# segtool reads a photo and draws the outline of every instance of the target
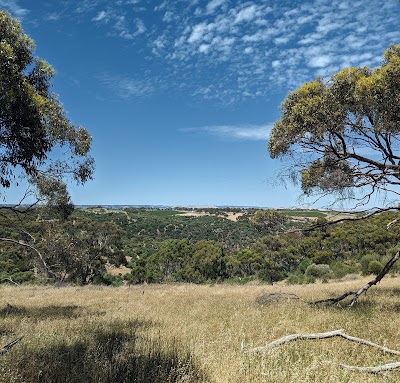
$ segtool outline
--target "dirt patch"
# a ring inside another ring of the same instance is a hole
[[[119,274],[124,275],[131,272],[132,270],[129,268],[123,265],[122,265],[119,267],[117,267],[113,265],[107,265],[106,268],[107,272],[114,276],[119,275]]]
[[[228,212],[224,213],[227,215],[223,215],[211,214],[207,212],[189,211],[179,211],[182,213],[178,216],[191,216],[196,217],[209,216],[213,216],[227,219],[232,221],[235,222],[237,221],[238,217],[242,216],[245,213],[235,212]]]

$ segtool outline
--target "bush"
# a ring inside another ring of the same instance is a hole
[[[356,263],[352,261],[346,261],[344,262],[340,261],[336,261],[332,263],[331,262],[330,267],[331,269],[335,278],[342,278],[347,275],[350,274],[359,273],[359,265]]]
[[[312,260],[310,259],[311,258],[305,257],[297,267],[297,270],[301,273],[305,273],[306,269],[311,265],[313,264]]]
[[[374,253],[367,253],[367,254],[363,256],[360,260],[361,270],[363,275],[368,275],[372,272],[369,271],[369,265],[372,261],[376,261],[378,260],[378,256]]]
[[[384,266],[383,267],[382,263],[376,260],[372,261],[371,261],[368,266],[368,272],[371,274],[375,274],[375,275],[379,274],[382,270]]]
[[[123,283],[123,279],[122,275],[113,275],[108,273],[104,273],[96,276],[93,281],[94,284],[102,284],[110,286],[118,287],[122,285]]]
[[[289,274],[287,278],[286,279],[286,283],[291,285],[294,284],[301,284],[303,283],[304,275],[293,274]]]
[[[316,278],[314,276],[310,275],[300,274],[292,273],[291,275],[290,273],[286,279],[286,283],[289,284],[309,284],[314,283],[316,282]]]
[[[308,277],[313,277],[313,278],[326,280],[332,277],[333,273],[328,264],[312,264],[311,265],[307,267],[305,274]]]

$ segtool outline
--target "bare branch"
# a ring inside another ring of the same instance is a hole
[[[381,374],[388,371],[392,371],[400,369],[400,362],[395,362],[391,363],[378,366],[372,367],[373,366],[363,367],[344,365],[342,363],[341,367],[348,370],[356,372],[367,373],[377,374]]]
[[[22,241],[18,241],[13,239],[7,238],[0,238],[0,241],[10,242],[21,246],[26,247],[34,251],[38,254],[40,260],[45,270],[48,274],[56,277],[56,276],[51,270],[48,266],[43,256],[37,248],[33,246]]]
[[[13,281],[11,277],[5,277],[7,278],[2,278],[1,281],[9,281],[14,284],[17,285],[19,285],[17,282]]]
[[[365,220],[375,215],[379,214],[383,212],[391,211],[395,210],[400,211],[400,206],[389,206],[391,207],[382,208],[378,208],[370,213],[367,214],[362,216],[357,216],[353,218],[346,217],[335,220],[329,221],[311,226],[311,227],[303,229],[298,229],[292,231],[298,231],[309,232],[321,228],[334,225],[338,223],[344,222]]]
[[[345,333],[345,330],[341,329],[327,332],[319,333],[311,333],[303,334],[301,333],[288,335],[278,339],[263,346],[254,348],[247,351],[248,352],[262,352],[267,351],[282,345],[293,341],[302,340],[308,340],[323,339],[335,337],[341,337],[349,341],[369,346],[377,349],[383,352],[392,354],[396,355],[400,355],[400,351],[391,349],[377,344],[365,339],[352,336]]]
[[[353,306],[357,301],[360,296],[367,291],[371,287],[379,283],[383,278],[390,270],[400,257],[400,252],[397,252],[385,265],[378,275],[374,279],[370,281],[358,290],[352,290],[347,292],[343,294],[338,297],[326,299],[310,302],[312,304],[335,304],[340,302],[350,296],[354,296],[348,305],[348,307]]]
[[[22,336],[7,344],[2,348],[0,350],[0,355],[2,355],[8,352],[17,344],[23,339],[23,336]]]
[[[390,270],[400,257],[400,252],[397,252],[385,265],[381,272],[372,280],[365,285],[356,292],[349,306],[353,306],[354,304],[358,299],[360,295],[364,293],[371,287],[379,283],[381,280]]]

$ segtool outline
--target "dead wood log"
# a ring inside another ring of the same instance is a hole
[[[8,352],[17,344],[23,339],[23,336],[20,337],[7,344],[2,348],[0,350],[0,355],[2,355]]]
[[[368,345],[368,346],[376,348],[384,352],[397,355],[400,355],[400,351],[390,349],[384,346],[379,345],[368,340],[348,335],[343,329],[320,333],[309,333],[303,334],[301,333],[293,334],[285,336],[263,346],[257,347],[249,350],[246,352],[260,352],[267,351],[274,348],[287,343],[298,340],[307,340],[323,339],[335,337],[341,337],[347,340],[360,344]]]
[[[366,293],[369,289],[371,287],[379,283],[383,278],[391,269],[394,265],[400,258],[400,252],[397,252],[385,265],[381,271],[377,275],[374,279],[370,281],[359,289],[357,290],[352,290],[345,293],[337,297],[320,300],[309,302],[316,305],[321,304],[335,304],[339,303],[351,295],[353,297],[347,306],[350,307],[354,305],[362,294]]]
[[[300,333],[288,335],[278,339],[265,345],[247,350],[244,352],[265,352],[284,344],[298,340],[308,340],[323,339],[335,337],[341,337],[349,341],[369,346],[377,349],[383,352],[396,355],[400,355],[400,351],[391,349],[362,338],[351,336],[345,333],[346,332],[342,329],[319,333],[306,333],[304,334]],[[400,370],[400,362],[393,362],[387,364],[376,366],[367,366],[363,367],[346,365],[342,364],[341,367],[348,370],[362,373],[383,374],[389,371]]]
[[[345,365],[341,365],[342,368],[352,371],[366,373],[379,374],[383,374],[384,372],[391,371],[399,370],[400,368],[400,362],[392,362],[394,363],[383,364],[385,365],[374,366],[370,366],[362,367]]]
[[[278,293],[264,294],[256,298],[256,303],[261,304],[265,304],[282,300],[286,300],[293,299],[302,301],[312,305],[332,305],[339,304],[347,298],[352,297],[350,301],[346,306],[351,307],[356,303],[361,295],[365,293],[373,286],[379,283],[391,269],[394,265],[400,258],[400,250],[388,261],[380,272],[376,276],[376,277],[360,288],[355,290],[351,290],[344,293],[336,297],[313,301],[306,301],[295,294],[291,293]]]

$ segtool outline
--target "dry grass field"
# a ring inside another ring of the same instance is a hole
[[[348,342],[340,338],[293,342],[262,354],[245,351],[288,334],[303,332],[320,332],[344,328],[348,334],[367,339],[394,349],[400,349],[400,278],[388,278],[375,288],[352,309],[328,308],[317,308],[300,301],[289,300],[261,305],[255,299],[263,294],[279,292],[293,292],[307,299],[327,297],[360,285],[364,280],[297,286],[285,286],[248,285],[242,286],[153,285],[115,288],[105,287],[0,287],[0,345],[4,345],[19,336],[25,336],[10,352],[0,356],[0,383],[28,382],[54,383],[125,382],[208,382],[225,383],[254,382],[322,382],[339,383],[400,382],[400,372],[389,372],[386,377],[351,372],[340,368],[340,363],[362,366],[389,363],[400,358],[366,346]]]

